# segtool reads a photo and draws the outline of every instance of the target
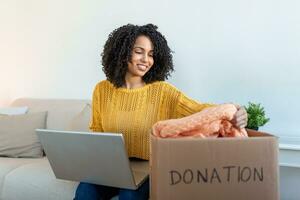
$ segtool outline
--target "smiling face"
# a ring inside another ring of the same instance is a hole
[[[133,47],[131,55],[131,59],[128,63],[128,69],[126,75],[126,77],[138,77],[142,78],[150,69],[152,67],[154,63],[153,54],[153,45],[151,41],[147,36],[141,35],[142,36],[138,36]]]

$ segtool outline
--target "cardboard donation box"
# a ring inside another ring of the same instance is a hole
[[[151,193],[150,196],[151,200],[195,200],[199,199],[204,200],[279,200],[279,189],[278,146],[278,142],[276,137],[266,133],[248,130],[249,138],[213,138],[208,139],[198,138],[158,138],[151,135],[150,182]]]

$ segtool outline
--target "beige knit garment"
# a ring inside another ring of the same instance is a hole
[[[164,138],[169,137],[182,137],[186,136],[199,137],[207,138],[205,137],[247,137],[247,133],[244,128],[240,129],[234,126],[231,121],[234,117],[235,113],[237,112],[237,108],[232,104],[223,104],[221,105],[207,108],[201,111],[189,116],[178,119],[175,119],[160,121],[155,124],[152,129],[152,134],[156,136]]]

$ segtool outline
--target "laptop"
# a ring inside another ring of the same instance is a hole
[[[43,129],[36,129],[38,136],[43,147],[56,178],[61,179],[83,182],[128,189],[137,189],[146,179],[149,175],[149,165],[148,161],[134,159],[136,160],[129,160],[125,146],[123,135],[118,133],[79,132],[71,131],[63,131]]]

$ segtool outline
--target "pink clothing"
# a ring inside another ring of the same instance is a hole
[[[182,137],[186,136],[207,138],[222,137],[248,137],[246,130],[244,128],[240,129],[236,127],[234,127],[231,121],[238,109],[232,104],[223,104],[218,106],[207,108],[199,112],[189,116],[178,119],[172,119],[168,120],[160,121],[154,124],[152,128],[152,134],[158,137],[164,138],[169,137],[173,138],[176,137]]]

